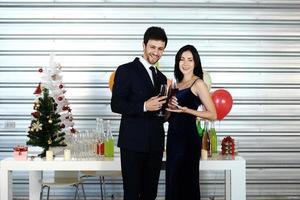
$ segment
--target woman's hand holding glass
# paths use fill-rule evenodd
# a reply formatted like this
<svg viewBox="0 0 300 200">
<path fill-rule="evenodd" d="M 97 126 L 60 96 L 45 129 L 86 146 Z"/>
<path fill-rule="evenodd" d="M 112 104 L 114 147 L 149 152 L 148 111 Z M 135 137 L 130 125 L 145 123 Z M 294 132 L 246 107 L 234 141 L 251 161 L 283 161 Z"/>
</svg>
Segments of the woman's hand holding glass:
<svg viewBox="0 0 300 200">
<path fill-rule="evenodd" d="M 178 109 L 177 105 L 178 107 L 178 102 L 176 96 L 171 96 L 168 102 L 168 109 L 172 109 L 173 110 Z"/>
<path fill-rule="evenodd" d="M 183 107 L 178 104 L 178 100 L 177 100 L 176 96 L 173 96 L 169 99 L 168 104 L 168 108 L 166 110 L 170 112 L 175 112 L 179 113 L 186 112 L 187 108 L 188 109 L 187 107 Z"/>
</svg>

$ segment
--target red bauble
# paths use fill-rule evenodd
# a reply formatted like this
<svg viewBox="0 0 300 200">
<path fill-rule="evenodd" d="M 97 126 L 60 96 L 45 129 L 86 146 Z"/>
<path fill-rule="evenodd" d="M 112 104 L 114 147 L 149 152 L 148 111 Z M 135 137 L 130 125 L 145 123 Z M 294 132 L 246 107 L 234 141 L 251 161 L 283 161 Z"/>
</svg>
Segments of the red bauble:
<svg viewBox="0 0 300 200">
<path fill-rule="evenodd" d="M 39 73 L 42 73 L 43 71 L 42 67 L 41 69 L 40 67 L 38 70 Z"/>
<path fill-rule="evenodd" d="M 63 106 L 62 110 L 65 111 L 69 109 L 70 108 L 66 105 L 64 106 Z"/>
<path fill-rule="evenodd" d="M 39 118 L 40 116 L 40 112 L 32 112 L 31 115 L 36 118 Z"/>
<path fill-rule="evenodd" d="M 76 129 L 75 129 L 72 127 L 70 131 L 72 132 L 70 133 L 76 133 Z"/>
<path fill-rule="evenodd" d="M 63 97 L 60 96 L 59 98 L 58 96 L 58 100 L 61 101 L 63 100 Z"/>
<path fill-rule="evenodd" d="M 60 126 L 61 128 L 65 128 L 65 124 L 61 124 Z"/>
<path fill-rule="evenodd" d="M 62 89 L 63 87 L 62 83 L 61 85 L 60 83 L 59 88 Z"/>
</svg>

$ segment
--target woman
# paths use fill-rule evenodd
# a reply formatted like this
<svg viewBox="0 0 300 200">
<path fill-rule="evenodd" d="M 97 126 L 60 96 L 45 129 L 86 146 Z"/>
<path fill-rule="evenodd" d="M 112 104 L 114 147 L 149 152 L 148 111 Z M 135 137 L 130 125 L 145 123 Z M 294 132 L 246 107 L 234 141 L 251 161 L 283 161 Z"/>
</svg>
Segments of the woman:
<svg viewBox="0 0 300 200">
<path fill-rule="evenodd" d="M 167 110 L 171 113 L 169 119 L 169 125 L 167 141 L 166 181 L 166 200 L 184 200 L 182 199 L 196 200 L 200 200 L 199 173 L 199 164 L 201 153 L 201 139 L 197 133 L 196 122 L 196 117 L 198 117 L 209 120 L 215 120 L 217 116 L 215 108 L 207 87 L 203 80 L 203 73 L 199 55 L 197 49 L 191 45 L 186 45 L 177 52 L 175 59 L 175 66 L 174 73 L 175 77 L 178 82 L 177 86 L 179 90 L 176 95 L 170 99 Z M 205 107 L 205 111 L 197 111 L 197 109 L 201 104 Z"/>
</svg>

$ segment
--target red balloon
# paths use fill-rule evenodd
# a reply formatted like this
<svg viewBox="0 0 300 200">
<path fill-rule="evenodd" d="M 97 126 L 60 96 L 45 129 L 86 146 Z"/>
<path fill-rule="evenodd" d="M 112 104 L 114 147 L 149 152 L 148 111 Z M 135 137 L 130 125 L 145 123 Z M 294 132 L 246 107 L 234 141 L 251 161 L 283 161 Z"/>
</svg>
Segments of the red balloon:
<svg viewBox="0 0 300 200">
<path fill-rule="evenodd" d="M 212 93 L 212 99 L 215 105 L 217 114 L 217 118 L 218 120 L 222 120 L 230 111 L 232 107 L 233 101 L 232 97 L 230 93 L 224 89 L 218 89 Z"/>
</svg>

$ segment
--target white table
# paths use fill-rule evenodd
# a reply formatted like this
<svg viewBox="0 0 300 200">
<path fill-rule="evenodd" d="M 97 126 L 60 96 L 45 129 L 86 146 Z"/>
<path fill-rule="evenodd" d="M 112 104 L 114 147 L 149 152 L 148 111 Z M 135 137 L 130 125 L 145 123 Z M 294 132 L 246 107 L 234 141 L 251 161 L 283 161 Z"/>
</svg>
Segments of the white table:
<svg viewBox="0 0 300 200">
<path fill-rule="evenodd" d="M 113 159 L 106 159 L 102 161 L 86 160 L 79 161 L 75 160 L 65 161 L 61 158 L 57 158 L 53 161 L 47 161 L 40 159 L 21 161 L 17 161 L 12 158 L 7 158 L 0 161 L 0 179 L 1 187 L 0 194 L 1 200 L 12 200 L 12 171 L 29 171 L 29 200 L 39 200 L 40 185 L 39 180 L 41 177 L 41 171 L 45 170 L 64 171 L 116 171 L 121 172 L 120 162 L 120 158 L 118 157 Z M 225 170 L 226 185 L 225 183 L 226 200 L 246 200 L 246 161 L 241 157 L 236 155 L 233 159 L 220 156 L 216 156 L 208 160 L 201 160 L 200 165 L 200 170 Z"/>
</svg>

